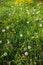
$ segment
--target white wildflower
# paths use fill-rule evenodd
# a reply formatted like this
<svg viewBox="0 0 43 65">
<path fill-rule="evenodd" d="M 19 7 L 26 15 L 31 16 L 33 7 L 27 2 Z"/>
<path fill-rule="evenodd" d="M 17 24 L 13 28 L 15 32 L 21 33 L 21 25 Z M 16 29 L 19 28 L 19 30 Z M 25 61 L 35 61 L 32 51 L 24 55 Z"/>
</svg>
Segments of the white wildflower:
<svg viewBox="0 0 43 65">
<path fill-rule="evenodd" d="M 27 21 L 27 25 L 29 22 L 30 21 Z"/>
<path fill-rule="evenodd" d="M 3 56 L 7 56 L 7 52 L 6 51 L 3 55 Z"/>
<path fill-rule="evenodd" d="M 41 27 L 42 27 L 42 24 L 38 25 Z"/>
<path fill-rule="evenodd" d="M 20 34 L 20 37 L 23 37 L 23 34 Z"/>
<path fill-rule="evenodd" d="M 25 51 L 28 49 L 25 47 L 24 50 Z"/>
<path fill-rule="evenodd" d="M 6 29 L 9 29 L 9 26 L 7 26 Z"/>
<path fill-rule="evenodd" d="M 5 29 L 2 29 L 2 32 L 5 32 Z"/>
<path fill-rule="evenodd" d="M 31 49 L 31 46 L 28 46 L 28 49 Z"/>
<path fill-rule="evenodd" d="M 1 39 L 0 41 L 0 45 L 2 43 Z"/>
<path fill-rule="evenodd" d="M 28 52 L 23 53 L 26 55 L 24 56 L 28 56 Z"/>
</svg>

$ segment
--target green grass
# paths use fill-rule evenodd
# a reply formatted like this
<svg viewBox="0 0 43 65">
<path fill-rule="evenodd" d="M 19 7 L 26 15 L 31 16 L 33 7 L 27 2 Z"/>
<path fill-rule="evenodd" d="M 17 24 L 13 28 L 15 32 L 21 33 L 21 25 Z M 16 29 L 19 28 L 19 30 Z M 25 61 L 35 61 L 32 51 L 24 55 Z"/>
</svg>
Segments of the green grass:
<svg viewBox="0 0 43 65">
<path fill-rule="evenodd" d="M 12 1 L 8 0 L 10 1 L 7 0 L 7 2 L 3 1 L 0 5 L 0 65 L 43 65 L 43 3 L 42 1 L 39 5 L 39 2 L 35 2 L 30 4 L 29 3 L 25 3 L 16 5 L 17 4 L 11 3 L 14 1 L 10 0 Z"/>
</svg>

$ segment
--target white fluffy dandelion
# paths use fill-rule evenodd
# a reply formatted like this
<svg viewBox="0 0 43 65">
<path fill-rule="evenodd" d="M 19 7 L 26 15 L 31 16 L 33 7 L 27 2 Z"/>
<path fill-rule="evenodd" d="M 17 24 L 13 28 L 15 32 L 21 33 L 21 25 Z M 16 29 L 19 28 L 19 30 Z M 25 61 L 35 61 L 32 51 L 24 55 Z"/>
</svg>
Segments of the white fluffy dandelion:
<svg viewBox="0 0 43 65">
<path fill-rule="evenodd" d="M 0 45 L 2 43 L 1 39 L 0 41 Z"/>
<path fill-rule="evenodd" d="M 25 47 L 24 50 L 25 52 L 27 49 L 27 47 Z"/>
<path fill-rule="evenodd" d="M 20 34 L 20 37 L 23 37 L 23 34 Z"/>
<path fill-rule="evenodd" d="M 28 46 L 28 49 L 31 49 L 31 46 Z"/>
<path fill-rule="evenodd" d="M 38 25 L 41 27 L 42 27 L 42 24 Z"/>
<path fill-rule="evenodd" d="M 6 29 L 9 29 L 9 26 L 7 26 Z"/>
<path fill-rule="evenodd" d="M 27 21 L 27 24 L 29 24 L 29 21 Z"/>
<path fill-rule="evenodd" d="M 26 55 L 24 56 L 28 56 L 28 52 L 23 53 Z"/>
<path fill-rule="evenodd" d="M 7 52 L 4 52 L 3 56 L 7 56 Z"/>
<path fill-rule="evenodd" d="M 5 32 L 5 29 L 2 29 L 2 32 Z"/>
</svg>

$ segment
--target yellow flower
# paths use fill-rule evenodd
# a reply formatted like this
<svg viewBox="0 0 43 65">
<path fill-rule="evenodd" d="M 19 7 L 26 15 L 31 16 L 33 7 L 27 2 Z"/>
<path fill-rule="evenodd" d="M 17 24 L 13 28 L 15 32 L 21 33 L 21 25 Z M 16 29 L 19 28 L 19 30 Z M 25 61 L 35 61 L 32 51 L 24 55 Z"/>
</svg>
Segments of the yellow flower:
<svg viewBox="0 0 43 65">
<path fill-rule="evenodd" d="M 15 4 L 22 3 L 25 1 L 23 0 L 16 0 L 15 3 Z"/>
<path fill-rule="evenodd" d="M 33 1 L 31 0 L 16 0 L 15 3 L 16 4 L 26 2 L 31 3 Z"/>
</svg>

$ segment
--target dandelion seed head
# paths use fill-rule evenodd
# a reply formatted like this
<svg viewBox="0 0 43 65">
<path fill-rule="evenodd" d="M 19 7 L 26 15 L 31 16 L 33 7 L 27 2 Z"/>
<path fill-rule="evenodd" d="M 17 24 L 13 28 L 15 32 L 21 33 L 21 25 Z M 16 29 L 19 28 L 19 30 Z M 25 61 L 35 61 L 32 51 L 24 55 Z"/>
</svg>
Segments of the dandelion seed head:
<svg viewBox="0 0 43 65">
<path fill-rule="evenodd" d="M 3 56 L 7 56 L 7 52 L 4 52 Z"/>
<path fill-rule="evenodd" d="M 0 45 L 2 43 L 1 39 L 0 41 Z"/>
<path fill-rule="evenodd" d="M 31 49 L 31 46 L 28 46 L 28 49 Z"/>
<path fill-rule="evenodd" d="M 24 34 L 20 34 L 20 37 L 24 36 L 22 35 Z"/>
<path fill-rule="evenodd" d="M 5 32 L 5 29 L 2 29 L 2 32 Z"/>
<path fill-rule="evenodd" d="M 42 24 L 38 25 L 41 27 L 42 27 Z"/>
<path fill-rule="evenodd" d="M 24 56 L 28 56 L 28 52 L 23 53 L 26 55 Z"/>
</svg>

